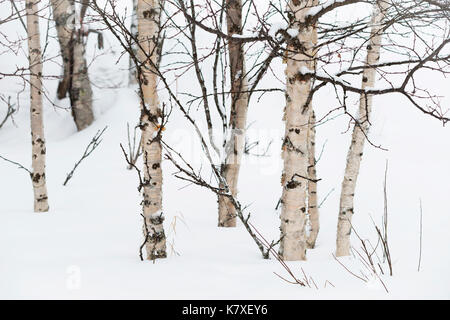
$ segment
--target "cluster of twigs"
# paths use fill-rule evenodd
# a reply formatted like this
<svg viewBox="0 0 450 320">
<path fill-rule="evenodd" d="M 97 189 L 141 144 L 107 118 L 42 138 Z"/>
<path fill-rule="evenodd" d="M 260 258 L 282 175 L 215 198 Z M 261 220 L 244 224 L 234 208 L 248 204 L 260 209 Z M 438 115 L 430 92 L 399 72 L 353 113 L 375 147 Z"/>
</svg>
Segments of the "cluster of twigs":
<svg viewBox="0 0 450 320">
<path fill-rule="evenodd" d="M 319 288 L 316 282 L 312 276 L 308 276 L 305 271 L 302 267 L 300 268 L 302 272 L 303 278 L 301 279 L 296 276 L 292 270 L 284 260 L 278 253 L 274 248 L 282 240 L 268 242 L 264 236 L 259 232 L 257 228 L 256 229 L 252 223 L 248 223 L 258 236 L 262 243 L 265 247 L 268 253 L 270 253 L 280 264 L 284 268 L 288 275 L 289 275 L 290 279 L 288 279 L 275 272 L 274 273 L 277 277 L 290 284 L 294 284 L 299 285 L 303 287 L 307 287 L 311 288 L 314 286 L 317 290 Z M 324 284 L 324 288 L 328 284 L 334 287 L 333 283 L 328 280 L 326 280 Z"/>
<path fill-rule="evenodd" d="M 272 139 L 267 145 L 263 152 L 259 153 L 255 153 L 250 151 L 260 145 L 260 141 L 256 141 L 250 142 L 246 139 L 245 141 L 244 150 L 244 154 L 250 155 L 258 157 L 266 157 L 270 156 L 268 152 L 273 141 Z"/>
<path fill-rule="evenodd" d="M 376 254 L 376 247 L 374 248 L 368 239 L 361 239 L 358 234 L 357 236 L 359 240 L 362 248 L 358 249 L 352 246 L 351 250 L 353 258 L 357 258 L 361 263 L 364 268 L 368 271 L 371 276 L 379 280 L 383 287 L 387 293 L 389 292 L 384 282 L 381 278 L 378 272 L 377 267 L 379 267 L 383 275 L 383 271 L 378 257 Z M 333 258 L 350 274 L 354 277 L 366 283 L 369 282 L 369 277 L 360 269 L 360 275 L 353 271 L 336 257 L 334 254 L 332 254 Z M 356 233 L 356 232 L 352 226 L 352 230 Z M 375 257 L 379 261 L 375 262 Z"/>
<path fill-rule="evenodd" d="M 281 239 L 276 242 L 276 243 L 273 241 L 270 243 L 266 240 L 258 230 L 250 223 L 249 224 L 255 231 L 258 235 L 261 240 L 262 244 L 267 248 L 267 253 L 271 253 L 274 258 L 279 262 L 286 271 L 291 278 L 293 280 L 289 280 L 281 276 L 275 272 L 273 273 L 276 275 L 280 278 L 289 283 L 293 284 L 297 284 L 301 286 L 306 286 L 306 282 L 301 280 L 297 278 L 290 268 L 283 259 L 274 248 L 275 245 L 279 243 Z"/>
<path fill-rule="evenodd" d="M 357 237 L 360 242 L 361 246 L 359 249 L 352 247 L 351 249 L 354 257 L 357 257 L 362 264 L 368 271 L 372 276 L 378 279 L 383 286 L 387 293 L 389 292 L 385 284 L 381 278 L 377 268 L 378 267 L 382 275 L 385 273 L 382 267 L 382 263 L 376 251 L 379 243 L 380 243 L 380 239 L 375 247 L 371 244 L 370 240 L 361 238 L 352 225 L 352 230 Z M 366 279 L 364 280 L 368 281 L 367 276 L 363 275 Z M 391 264 L 388 265 L 392 268 Z"/>
<path fill-rule="evenodd" d="M 382 245 L 383 257 L 383 262 L 387 261 L 389 269 L 390 276 L 393 276 L 393 271 L 392 262 L 389 245 L 388 238 L 388 209 L 387 186 L 387 180 L 388 166 L 388 162 L 386 161 L 384 180 L 383 184 L 384 206 L 384 212 L 382 222 L 382 232 L 380 229 L 373 221 L 374 225 L 377 232 L 378 237 Z"/>
<path fill-rule="evenodd" d="M 385 284 L 380 276 L 386 274 L 382 264 L 387 263 L 389 271 L 389 275 L 393 276 L 393 270 L 392 259 L 389 246 L 388 237 L 388 210 L 387 187 L 387 181 L 388 163 L 386 163 L 383 187 L 384 197 L 384 211 L 382 221 L 382 228 L 379 227 L 371 217 L 377 236 L 377 242 L 375 246 L 373 246 L 370 240 L 362 238 L 353 225 L 351 225 L 351 229 L 358 239 L 361 247 L 357 248 L 352 246 L 351 250 L 354 258 L 357 258 L 365 269 L 374 277 L 380 281 L 386 291 L 389 292 Z M 336 261 L 342 266 L 353 276 L 365 282 L 369 281 L 368 277 L 361 270 L 361 276 L 353 272 L 333 255 Z M 381 260 L 377 252 L 377 251 L 380 246 L 383 257 Z"/>
</svg>

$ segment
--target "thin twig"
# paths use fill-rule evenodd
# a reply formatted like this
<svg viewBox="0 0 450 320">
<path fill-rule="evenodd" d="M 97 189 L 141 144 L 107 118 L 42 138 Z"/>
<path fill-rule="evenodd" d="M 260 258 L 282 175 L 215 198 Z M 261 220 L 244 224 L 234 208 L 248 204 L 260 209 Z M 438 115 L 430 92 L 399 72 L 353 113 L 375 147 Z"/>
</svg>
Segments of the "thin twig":
<svg viewBox="0 0 450 320">
<path fill-rule="evenodd" d="M 8 159 L 3 157 L 4 156 L 0 156 L 0 158 L 8 162 L 17 166 L 18 166 L 19 169 L 22 169 L 26 171 L 30 174 L 31 177 L 32 173 L 30 170 L 19 163 Z"/>
<path fill-rule="evenodd" d="M 24 28 L 25 32 L 27 32 L 27 28 L 21 15 L 20 14 L 20 13 L 16 5 L 14 0 L 11 0 L 12 5 L 16 11 L 18 16 L 21 23 Z"/>
<path fill-rule="evenodd" d="M 105 126 L 103 130 L 99 130 L 91 140 L 89 144 L 87 146 L 83 154 L 80 159 L 76 162 L 72 170 L 68 173 L 66 178 L 62 186 L 66 186 L 67 184 L 73 176 L 74 173 L 76 169 L 84 159 L 86 159 L 98 146 L 102 141 L 101 139 L 100 139 L 103 134 L 107 128 L 107 126 Z"/>
<path fill-rule="evenodd" d="M 347 268 L 343 263 L 339 261 L 333 253 L 332 254 L 333 258 L 348 272 L 355 277 L 365 282 L 366 282 L 368 281 L 363 278 L 357 275 Z"/>
<path fill-rule="evenodd" d="M 422 206 L 422 202 L 420 198 L 420 241 L 419 252 L 418 269 L 417 269 L 419 273 L 421 265 L 422 249 L 422 245 L 423 227 L 423 218 L 422 220 L 423 215 Z"/>
<path fill-rule="evenodd" d="M 5 98 L 1 97 L 0 98 L 5 101 L 8 107 L 6 114 L 4 118 L 1 122 L 0 124 L 0 128 L 4 127 L 3 126 L 9 118 L 13 115 L 16 110 L 16 109 L 13 108 L 13 106 L 10 101 L 11 99 L 10 95 L 7 100 L 7 102 Z"/>
</svg>

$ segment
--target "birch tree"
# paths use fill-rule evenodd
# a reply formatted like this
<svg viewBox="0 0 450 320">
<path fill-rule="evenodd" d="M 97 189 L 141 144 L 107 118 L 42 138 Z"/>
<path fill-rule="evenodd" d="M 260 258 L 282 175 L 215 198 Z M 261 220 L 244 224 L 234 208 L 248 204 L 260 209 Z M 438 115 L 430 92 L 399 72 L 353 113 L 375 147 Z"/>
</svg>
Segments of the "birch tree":
<svg viewBox="0 0 450 320">
<path fill-rule="evenodd" d="M 238 0 L 225 0 L 218 2 L 206 0 L 205 5 L 195 4 L 193 0 L 187 1 L 178 0 L 171 3 L 186 16 L 187 29 L 191 32 L 187 38 L 191 45 L 191 52 L 186 52 L 192 59 L 189 64 L 194 66 L 195 72 L 201 92 L 201 96 L 194 98 L 192 102 L 198 100 L 203 106 L 208 133 L 209 142 L 213 149 L 214 154 L 220 155 L 220 171 L 225 183 L 220 183 L 220 188 L 229 188 L 229 192 L 235 196 L 238 192 L 237 188 L 240 166 L 244 150 L 246 123 L 249 95 L 247 79 L 247 72 L 245 67 L 244 44 L 240 39 L 243 30 L 242 1 Z M 228 196 L 218 195 L 218 227 L 236 227 L 236 211 Z M 208 98 L 212 95 L 223 126 L 223 143 L 222 148 L 216 146 L 214 142 L 212 112 Z M 201 55 L 199 51 L 205 48 L 199 48 L 197 37 L 197 27 L 203 31 L 215 34 L 217 38 L 214 45 L 211 49 L 211 54 Z M 210 55 L 214 56 L 213 68 L 212 72 L 213 76 L 212 89 L 208 88 L 202 68 L 202 63 Z M 222 91 L 225 87 L 226 69 L 229 69 L 230 80 L 228 93 L 232 100 L 225 107 L 225 92 L 219 93 L 217 80 L 218 76 L 222 76 Z M 224 67 L 223 61 L 221 71 L 218 67 L 225 45 L 228 49 L 228 66 Z M 224 12 L 227 24 L 227 31 L 222 33 L 222 20 Z M 176 25 L 175 27 L 180 33 L 184 33 L 184 26 Z M 204 23 L 209 20 L 214 28 L 207 27 Z M 187 95 L 194 97 L 194 93 L 190 91 Z M 189 65 L 184 66 L 188 69 Z"/>
<path fill-rule="evenodd" d="M 389 60 L 371 65 L 367 64 L 365 48 L 371 38 L 372 14 L 362 10 L 368 2 L 354 0 L 330 1 L 320 5 L 315 1 L 290 1 L 286 11 L 271 5 L 267 11 L 259 12 L 255 3 L 250 1 L 248 14 L 257 18 L 254 28 L 241 27 L 242 36 L 222 31 L 221 15 L 224 10 L 220 3 L 207 0 L 201 3 L 190 1 L 166 0 L 170 8 L 163 11 L 166 17 L 163 29 L 170 34 L 166 37 L 173 40 L 170 51 L 179 54 L 181 58 L 161 66 L 156 62 L 159 57 L 156 42 L 161 33 L 157 21 L 154 1 L 143 2 L 147 9 L 138 9 L 138 32 L 139 60 L 136 64 L 142 101 L 141 128 L 144 136 L 144 171 L 146 175 L 141 185 L 147 187 L 144 191 L 145 227 L 147 249 L 151 250 L 164 239 L 160 201 L 151 208 L 149 197 L 160 193 L 159 185 L 149 188 L 160 173 L 154 175 L 149 168 L 160 160 L 160 148 L 164 147 L 166 157 L 177 169 L 176 178 L 207 188 L 218 196 L 227 198 L 233 206 L 237 216 L 265 258 L 274 247 L 279 244 L 281 258 L 287 260 L 305 260 L 307 247 L 313 247 L 318 230 L 317 197 L 315 163 L 315 127 L 339 110 L 351 120 L 355 119 L 348 110 L 349 96 L 360 97 L 395 93 L 405 96 L 416 109 L 445 123 L 449 120 L 434 97 L 414 80 L 420 70 L 425 68 L 447 75 L 449 56 L 445 53 L 450 40 L 449 31 L 440 23 L 449 16 L 428 4 L 406 1 L 390 7 L 390 14 L 380 29 L 389 36 L 391 54 Z M 286 92 L 285 129 L 282 152 L 284 162 L 281 221 L 281 240 L 265 242 L 249 221 L 250 216 L 231 190 L 220 167 L 221 161 L 214 158 L 216 148 L 211 142 L 209 117 L 207 121 L 208 131 L 202 132 L 196 112 L 202 107 L 209 111 L 208 99 L 213 98 L 225 132 L 230 121 L 223 121 L 228 97 L 248 93 L 248 100 L 256 91 L 264 94 L 275 91 Z M 168 103 L 177 107 L 198 137 L 207 166 L 211 172 L 204 173 L 204 164 L 190 163 L 179 151 L 172 148 L 164 140 L 161 144 L 164 113 L 164 107 L 160 113 L 156 84 L 157 80 L 161 82 L 161 89 L 169 95 Z M 241 87 L 237 92 L 222 83 L 218 89 L 216 77 L 225 75 L 227 66 L 217 69 L 218 56 L 223 57 L 224 48 L 232 43 L 247 44 L 254 54 L 250 54 L 247 74 L 242 60 L 242 73 L 248 75 L 248 91 L 244 79 L 239 81 Z M 133 36 L 117 12 L 106 12 L 93 1 L 97 12 L 127 52 L 134 57 L 131 47 Z M 276 72 L 270 63 L 278 56 L 286 61 L 286 83 L 280 82 L 279 87 L 259 88 L 258 84 L 268 70 Z M 316 119 L 312 111 L 314 94 L 327 87 L 331 87 L 338 103 Z M 367 69 L 374 69 L 382 76 L 384 87 L 379 89 L 367 86 L 361 88 L 361 75 L 367 73 Z M 181 81 L 189 71 L 195 72 L 201 89 L 196 93 L 190 85 L 181 93 L 172 80 Z M 354 20 L 342 21 L 336 18 L 339 8 L 353 6 L 359 11 Z M 195 27 L 216 37 L 215 45 L 196 43 Z M 425 50 L 416 46 L 417 42 L 427 38 L 430 23 L 436 32 Z M 207 59 L 213 62 L 212 91 L 202 72 L 208 68 Z M 289 23 L 282 24 L 267 22 L 271 17 L 278 16 Z M 306 227 L 308 215 L 313 229 L 307 238 Z M 179 13 L 184 16 L 186 24 L 174 17 Z M 150 155 L 150 147 L 159 147 L 158 151 Z M 424 105 L 423 93 L 428 94 L 428 104 Z M 114 11 L 114 3 L 110 1 L 110 8 Z M 399 36 L 396 32 L 399 28 L 403 33 Z M 144 22 L 153 27 L 144 28 Z M 149 217 L 161 217 L 153 221 Z M 412 40 L 404 35 L 412 35 Z"/>
<path fill-rule="evenodd" d="M 316 242 L 320 227 L 317 191 L 317 181 L 316 158 L 316 150 L 315 146 L 316 142 L 316 118 L 312 103 L 310 100 L 310 110 L 311 108 L 307 140 L 308 148 L 308 160 L 309 164 L 308 169 L 308 215 L 310 226 L 310 232 L 307 241 L 307 247 L 311 249 L 315 247 Z M 318 52 L 316 47 L 318 43 L 317 22 L 315 21 L 312 25 L 312 34 L 313 56 L 316 57 Z M 312 60 L 314 72 L 317 72 L 317 60 Z M 319 5 L 317 0 L 313 2 L 313 6 Z"/>
<path fill-rule="evenodd" d="M 314 29 L 313 25 L 306 23 L 306 17 L 310 7 L 314 5 L 314 1 L 307 1 L 291 0 L 288 5 L 288 16 L 290 20 L 291 29 L 295 30 L 295 35 L 289 40 L 286 52 L 286 104 L 284 116 L 285 126 L 285 133 L 282 150 L 282 156 L 284 163 L 282 178 L 282 188 L 281 239 L 279 254 L 286 260 L 306 260 L 306 236 L 305 232 L 307 203 L 308 169 L 309 164 L 308 131 L 311 113 L 311 107 L 307 102 L 311 87 L 311 77 L 307 74 L 312 72 L 314 65 Z"/>
<path fill-rule="evenodd" d="M 311 249 L 315 247 L 316 242 L 320 227 L 319 216 L 318 200 L 317 193 L 317 177 L 316 166 L 315 149 L 316 138 L 315 140 L 316 131 L 315 127 L 316 123 L 316 119 L 314 111 L 312 111 L 309 125 L 308 140 L 309 154 L 308 163 L 309 161 L 308 170 L 308 214 L 310 226 L 310 231 L 309 235 L 307 239 L 307 247 Z"/>
<path fill-rule="evenodd" d="M 140 126 L 142 133 L 142 144 L 144 167 L 143 206 L 145 243 L 147 254 L 147 259 L 152 260 L 166 257 L 166 239 L 163 226 L 164 216 L 162 209 L 162 173 L 161 164 L 162 158 L 161 135 L 162 117 L 157 90 L 158 74 L 156 67 L 158 60 L 158 42 L 160 31 L 160 0 L 138 0 L 137 7 L 139 48 L 138 57 L 143 66 L 139 75 L 139 80 L 142 91 Z"/>
<path fill-rule="evenodd" d="M 348 151 L 346 165 L 340 199 L 340 204 L 338 220 L 336 246 L 336 256 L 346 256 L 350 254 L 350 236 L 352 227 L 351 222 L 354 211 L 354 199 L 356 184 L 360 168 L 365 141 L 370 127 L 370 115 L 372 108 L 372 100 L 373 96 L 364 92 L 365 88 L 373 88 L 375 83 L 376 70 L 370 67 L 375 65 L 379 62 L 382 37 L 382 33 L 384 13 L 387 8 L 388 2 L 383 0 L 378 2 L 374 7 L 374 11 L 371 23 L 372 27 L 369 42 L 367 46 L 366 68 L 364 70 L 362 76 L 362 91 L 359 101 L 359 117 L 353 128 L 351 143 Z"/>
<path fill-rule="evenodd" d="M 60 82 L 57 91 L 59 99 L 63 99 L 68 93 L 70 99 L 73 116 L 78 132 L 89 126 L 94 120 L 92 105 L 93 96 L 85 54 L 86 48 L 85 42 L 88 31 L 83 24 L 84 17 L 87 9 L 88 1 L 83 0 L 78 21 L 79 25 L 77 29 L 75 0 L 51 0 L 51 2 L 63 63 L 63 78 Z"/>
<path fill-rule="evenodd" d="M 26 15 L 28 39 L 29 71 L 30 69 L 30 98 L 31 132 L 32 154 L 32 169 L 31 176 L 34 192 L 34 212 L 45 212 L 49 210 L 45 168 L 46 147 L 44 134 L 43 111 L 42 88 L 42 61 L 40 41 L 39 21 L 38 12 L 38 5 L 41 0 L 26 0 Z"/>
<path fill-rule="evenodd" d="M 225 146 L 225 152 L 226 156 L 225 161 L 221 167 L 221 174 L 225 179 L 232 195 L 236 196 L 238 191 L 237 187 L 240 165 L 244 148 L 246 123 L 248 106 L 248 89 L 245 66 L 245 58 L 243 48 L 243 43 L 237 41 L 233 41 L 233 36 L 242 34 L 242 0 L 226 0 L 226 7 L 227 33 L 231 38 L 228 43 L 229 60 L 230 66 L 231 96 L 231 105 L 229 129 L 231 132 Z M 218 223 L 219 227 L 236 227 L 236 213 L 233 205 L 228 197 L 219 196 L 218 200 L 219 208 L 219 219 Z"/>
</svg>

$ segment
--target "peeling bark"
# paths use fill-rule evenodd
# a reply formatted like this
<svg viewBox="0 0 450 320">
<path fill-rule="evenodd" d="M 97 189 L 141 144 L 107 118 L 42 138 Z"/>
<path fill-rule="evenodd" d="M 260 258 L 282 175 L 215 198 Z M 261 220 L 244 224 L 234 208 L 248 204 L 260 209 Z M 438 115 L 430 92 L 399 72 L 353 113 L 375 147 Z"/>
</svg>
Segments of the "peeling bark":
<svg viewBox="0 0 450 320">
<path fill-rule="evenodd" d="M 74 1 L 72 0 L 51 0 L 51 3 L 63 62 L 63 79 L 59 82 L 57 93 L 58 99 L 64 99 L 69 94 L 72 109 L 72 113 L 78 132 L 87 127 L 94 121 L 94 117 L 92 109 L 92 90 L 89 78 L 87 64 L 85 56 L 85 47 L 83 30 L 76 30 L 75 23 L 75 19 L 76 15 Z"/>
<path fill-rule="evenodd" d="M 230 138 L 226 143 L 225 150 L 226 157 L 224 162 L 221 167 L 221 174 L 224 177 L 232 195 L 236 197 L 238 192 L 237 187 L 239 173 L 245 141 L 245 134 L 248 103 L 247 83 L 245 65 L 245 58 L 243 50 L 243 45 L 241 42 L 229 40 L 228 46 L 230 63 L 231 95 L 231 110 L 229 127 L 231 131 Z M 230 36 L 237 34 L 242 34 L 242 5 L 241 0 L 227 0 L 226 5 L 227 31 Z M 236 215 L 235 208 L 229 198 L 222 196 L 218 196 L 218 209 L 219 213 L 218 222 L 218 227 L 236 227 Z"/>
<path fill-rule="evenodd" d="M 160 11 L 159 0 L 138 0 L 137 7 L 138 31 L 138 37 L 141 49 L 137 51 L 139 59 L 142 64 L 142 70 L 139 81 L 143 96 L 143 103 L 141 103 L 141 109 L 140 126 L 142 133 L 142 144 L 144 167 L 144 175 L 145 183 L 143 189 L 143 195 L 144 235 L 147 239 L 145 244 L 147 255 L 147 259 L 152 260 L 166 257 L 166 239 L 163 226 L 164 216 L 162 209 L 162 171 L 161 167 L 162 155 L 162 151 L 160 139 L 161 130 L 159 128 L 162 123 L 162 117 L 157 90 L 157 82 L 158 78 L 157 73 L 154 67 L 158 61 L 158 43 Z"/>
<path fill-rule="evenodd" d="M 42 90 L 42 61 L 40 41 L 38 9 L 38 4 L 41 0 L 26 0 L 26 6 L 28 41 L 30 80 L 30 94 L 31 100 L 30 105 L 32 152 L 32 171 L 31 176 L 34 192 L 34 212 L 47 212 L 49 209 L 46 182 L 45 166 L 46 148 L 44 134 L 43 113 Z"/>
<path fill-rule="evenodd" d="M 285 135 L 282 150 L 282 156 L 284 163 L 284 168 L 282 176 L 282 197 L 281 202 L 282 206 L 281 219 L 281 239 L 279 253 L 284 260 L 306 260 L 306 236 L 305 229 L 306 225 L 307 193 L 308 179 L 303 178 L 308 176 L 309 152 L 307 143 L 311 110 L 311 105 L 307 105 L 307 99 L 311 89 L 312 82 L 310 77 L 302 73 L 302 69 L 314 70 L 314 26 L 305 24 L 305 17 L 310 7 L 314 5 L 315 1 L 298 1 L 291 0 L 288 5 L 288 14 L 291 21 L 291 28 L 295 28 L 299 31 L 297 36 L 290 39 L 286 54 L 286 104 L 284 117 L 285 125 Z"/>
<path fill-rule="evenodd" d="M 370 125 L 369 117 L 372 109 L 372 95 L 361 94 L 360 98 L 358 123 L 355 123 L 353 130 L 351 143 L 348 151 L 345 171 L 342 186 L 337 229 L 336 250 L 336 256 L 346 256 L 350 254 L 350 246 L 351 220 L 354 213 L 354 195 L 362 157 L 366 136 L 368 133 Z M 377 64 L 379 60 L 382 36 L 381 27 L 381 23 L 384 18 L 384 11 L 386 10 L 388 3 L 384 1 L 379 1 L 375 7 L 371 23 L 372 24 L 371 37 L 368 41 L 366 63 L 368 67 Z M 372 88 L 375 83 L 376 70 L 373 68 L 365 68 L 362 77 L 362 88 Z"/>
</svg>

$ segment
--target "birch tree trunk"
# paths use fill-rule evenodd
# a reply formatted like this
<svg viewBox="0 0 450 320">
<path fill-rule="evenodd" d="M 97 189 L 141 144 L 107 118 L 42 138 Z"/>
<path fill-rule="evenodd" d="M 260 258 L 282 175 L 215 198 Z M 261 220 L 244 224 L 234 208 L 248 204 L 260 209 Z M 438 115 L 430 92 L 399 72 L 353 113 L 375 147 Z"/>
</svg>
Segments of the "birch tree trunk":
<svg viewBox="0 0 450 320">
<path fill-rule="evenodd" d="M 354 213 L 354 204 L 353 200 L 363 152 L 365 140 L 369 130 L 370 125 L 369 118 L 372 107 L 372 95 L 361 94 L 359 104 L 359 116 L 358 123 L 355 123 L 353 130 L 351 143 L 348 152 L 346 165 L 342 187 L 340 201 L 340 209 L 338 218 L 336 248 L 336 256 L 346 256 L 350 254 L 350 246 L 351 220 Z M 382 36 L 381 23 L 384 18 L 384 13 L 387 7 L 387 1 L 379 1 L 375 7 L 371 22 L 372 28 L 369 43 L 367 47 L 367 52 L 366 63 L 369 67 L 378 63 L 380 55 L 380 51 Z M 362 81 L 362 89 L 374 87 L 375 82 L 376 70 L 373 68 L 365 68 L 363 72 Z"/>
<path fill-rule="evenodd" d="M 73 34 L 73 30 L 75 25 L 75 11 L 73 2 L 66 0 L 51 0 L 51 3 L 58 39 L 60 45 L 60 49 L 63 62 L 63 78 L 59 83 L 57 92 L 59 100 L 65 98 L 70 87 L 71 75 L 71 68 L 73 56 L 71 46 Z"/>
<path fill-rule="evenodd" d="M 88 126 L 94 121 L 94 117 L 92 109 L 92 90 L 89 78 L 87 64 L 85 56 L 85 47 L 83 30 L 76 30 L 76 14 L 74 0 L 51 0 L 51 2 L 63 63 L 63 77 L 58 86 L 57 94 L 59 99 L 65 98 L 68 92 L 70 98 L 73 117 L 78 131 L 82 130 Z"/>
<path fill-rule="evenodd" d="M 309 124 L 308 140 L 309 154 L 309 158 L 308 175 L 310 180 L 308 182 L 308 215 L 311 229 L 307 241 L 307 247 L 311 249 L 315 247 L 316 242 L 320 227 L 317 191 L 317 178 L 315 145 L 316 143 L 316 119 L 312 103 L 311 101 L 311 114 Z M 316 46 L 318 41 L 317 28 L 316 22 L 312 27 L 312 41 L 314 46 Z M 315 0 L 313 2 L 313 6 L 317 6 L 319 1 Z M 316 48 L 313 51 L 314 57 L 318 53 Z M 313 61 L 314 69 L 316 71 L 316 61 Z"/>
<path fill-rule="evenodd" d="M 310 118 L 308 138 L 309 153 L 309 157 L 308 176 L 310 180 L 308 182 L 308 212 L 310 225 L 311 229 L 307 241 L 307 247 L 311 249 L 315 247 L 316 240 L 320 229 L 319 216 L 318 204 L 317 195 L 317 181 L 315 151 L 315 128 L 316 120 L 314 111 L 311 111 L 311 116 Z"/>
<path fill-rule="evenodd" d="M 130 32 L 134 39 L 136 39 L 138 34 L 137 8 L 137 0 L 132 0 L 132 11 L 130 28 Z M 129 58 L 129 85 L 132 85 L 137 83 L 137 76 L 136 67 L 134 62 L 131 56 Z M 131 48 L 134 54 L 137 54 L 137 44 L 132 40 L 133 42 L 131 46 Z"/>
<path fill-rule="evenodd" d="M 284 167 L 281 181 L 283 186 L 281 204 L 282 202 L 281 223 L 281 239 L 279 253 L 284 260 L 306 260 L 306 236 L 305 232 L 306 222 L 307 194 L 309 157 L 308 136 L 311 106 L 306 104 L 311 88 L 311 78 L 309 74 L 314 68 L 313 50 L 314 44 L 314 29 L 312 25 L 304 25 L 306 14 L 316 1 L 291 0 L 288 5 L 288 10 L 291 21 L 291 27 L 299 31 L 297 36 L 292 38 L 289 42 L 286 54 L 287 61 L 286 72 L 286 104 L 284 117 L 285 125 L 285 135 L 282 150 L 282 156 L 284 163 Z"/>
<path fill-rule="evenodd" d="M 237 187 L 239 173 L 245 141 L 246 122 L 248 106 L 248 89 L 245 66 L 245 60 L 242 43 L 230 40 L 228 44 L 230 67 L 231 91 L 231 109 L 229 129 L 231 133 L 225 147 L 225 161 L 221 167 L 221 172 L 226 181 L 232 195 L 236 196 L 238 192 Z M 228 35 L 242 34 L 242 4 L 241 0 L 226 0 L 226 9 L 227 29 Z M 228 197 L 218 196 L 218 209 L 219 213 L 218 222 L 219 227 L 236 227 L 236 213 L 234 207 Z"/>
<path fill-rule="evenodd" d="M 70 93 L 70 97 L 72 109 L 72 113 L 78 132 L 89 126 L 94 120 L 94 116 L 92 108 L 92 101 L 93 97 L 91 85 L 88 73 L 87 63 L 85 56 L 85 47 L 83 31 L 82 29 L 76 31 L 73 40 L 73 58 L 72 81 Z"/>
<path fill-rule="evenodd" d="M 166 239 L 163 226 L 164 216 L 162 210 L 162 172 L 161 168 L 162 152 L 159 127 L 162 121 L 162 115 L 159 106 L 159 100 L 157 90 L 157 83 L 158 77 L 154 67 L 157 63 L 158 59 L 157 49 L 160 24 L 159 25 L 160 11 L 159 0 L 138 0 L 137 8 L 138 22 L 138 37 L 141 48 L 138 52 L 139 59 L 142 64 L 142 69 L 139 80 L 143 97 L 143 103 L 141 103 L 141 110 L 140 125 L 142 133 L 142 144 L 144 167 L 144 175 L 145 183 L 143 189 L 143 198 L 144 234 L 146 241 L 147 260 L 152 260 L 166 257 Z"/>
<path fill-rule="evenodd" d="M 30 92 L 31 100 L 30 104 L 32 151 L 32 171 L 31 176 L 34 192 L 34 212 L 46 212 L 49 210 L 47 189 L 46 185 L 45 162 L 46 148 L 44 135 L 43 114 L 42 91 L 42 62 L 40 40 L 38 9 L 38 4 L 41 0 L 26 0 L 27 26 L 29 59 L 30 79 Z"/>
</svg>

